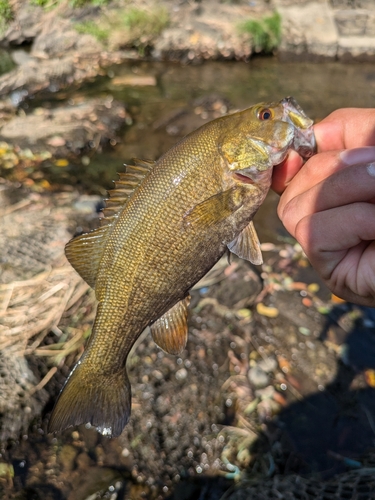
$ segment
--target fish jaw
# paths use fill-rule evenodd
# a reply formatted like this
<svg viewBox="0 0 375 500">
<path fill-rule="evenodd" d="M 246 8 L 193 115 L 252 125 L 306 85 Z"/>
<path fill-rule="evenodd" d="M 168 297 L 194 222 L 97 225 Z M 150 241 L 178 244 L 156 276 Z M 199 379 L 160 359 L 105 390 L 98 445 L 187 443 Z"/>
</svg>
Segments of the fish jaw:
<svg viewBox="0 0 375 500">
<path fill-rule="evenodd" d="M 284 120 L 289 122 L 294 128 L 294 136 L 292 144 L 292 148 L 305 159 L 308 159 L 316 153 L 317 149 L 316 141 L 313 129 L 313 121 L 305 113 L 293 97 L 288 97 L 281 100 L 280 103 L 283 107 L 284 111 Z"/>
</svg>

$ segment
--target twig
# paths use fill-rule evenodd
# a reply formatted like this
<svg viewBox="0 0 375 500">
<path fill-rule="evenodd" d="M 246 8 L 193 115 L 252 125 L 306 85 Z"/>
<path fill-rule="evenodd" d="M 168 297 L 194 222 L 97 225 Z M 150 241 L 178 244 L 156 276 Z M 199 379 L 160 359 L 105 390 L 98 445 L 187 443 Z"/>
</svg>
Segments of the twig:
<svg viewBox="0 0 375 500">
<path fill-rule="evenodd" d="M 32 389 L 30 391 L 30 395 L 32 395 L 43 388 L 49 381 L 54 375 L 57 372 L 58 368 L 56 367 L 52 367 L 39 383 Z"/>
</svg>

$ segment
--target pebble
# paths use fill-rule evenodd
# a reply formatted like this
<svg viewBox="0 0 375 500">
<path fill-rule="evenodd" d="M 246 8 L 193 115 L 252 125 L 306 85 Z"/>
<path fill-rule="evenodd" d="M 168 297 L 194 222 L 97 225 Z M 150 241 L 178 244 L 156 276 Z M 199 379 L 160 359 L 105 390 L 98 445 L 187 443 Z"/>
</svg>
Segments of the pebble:
<svg viewBox="0 0 375 500">
<path fill-rule="evenodd" d="M 176 376 L 177 380 L 182 380 L 186 379 L 186 378 L 188 374 L 187 370 L 184 368 L 182 368 L 176 372 Z"/>
<path fill-rule="evenodd" d="M 258 363 L 258 367 L 262 370 L 267 373 L 270 373 L 276 370 L 278 365 L 276 360 L 274 357 L 270 356 L 262 360 Z"/>
<path fill-rule="evenodd" d="M 77 454 L 77 449 L 74 447 L 70 445 L 64 445 L 61 450 L 59 455 L 59 459 L 61 466 L 63 470 L 68 472 L 73 470 L 74 468 L 74 464 Z"/>
<path fill-rule="evenodd" d="M 249 369 L 248 374 L 248 378 L 250 382 L 254 387 L 258 389 L 266 387 L 269 383 L 269 378 L 266 372 L 258 365 Z"/>
</svg>

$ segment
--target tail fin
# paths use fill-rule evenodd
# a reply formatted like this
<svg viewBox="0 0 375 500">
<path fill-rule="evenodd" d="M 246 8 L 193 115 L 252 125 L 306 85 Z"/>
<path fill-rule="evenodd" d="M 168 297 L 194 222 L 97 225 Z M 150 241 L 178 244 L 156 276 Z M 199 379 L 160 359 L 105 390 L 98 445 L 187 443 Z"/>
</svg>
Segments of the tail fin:
<svg viewBox="0 0 375 500">
<path fill-rule="evenodd" d="M 131 389 L 125 367 L 118 372 L 107 375 L 91 373 L 87 374 L 84 368 L 84 362 L 78 361 L 66 382 L 57 400 L 49 422 L 48 432 L 58 432 L 75 425 L 90 423 L 102 434 L 108 437 L 118 437 L 129 420 L 131 408 Z"/>
</svg>

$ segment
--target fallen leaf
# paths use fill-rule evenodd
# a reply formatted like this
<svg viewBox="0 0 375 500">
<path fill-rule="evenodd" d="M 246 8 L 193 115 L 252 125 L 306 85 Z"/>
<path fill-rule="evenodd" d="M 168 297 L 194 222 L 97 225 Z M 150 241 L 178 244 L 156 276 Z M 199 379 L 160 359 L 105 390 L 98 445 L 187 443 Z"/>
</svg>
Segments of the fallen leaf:
<svg viewBox="0 0 375 500">
<path fill-rule="evenodd" d="M 274 318 L 278 316 L 279 315 L 279 311 L 276 307 L 268 306 L 267 306 L 260 302 L 260 303 L 257 304 L 256 309 L 259 314 L 267 317 Z"/>
<path fill-rule="evenodd" d="M 58 159 L 54 161 L 55 166 L 60 167 L 65 167 L 69 165 L 69 161 L 66 159 L 65 159 L 61 158 L 63 159 Z"/>
<path fill-rule="evenodd" d="M 302 304 L 306 307 L 311 307 L 313 303 L 311 299 L 307 297 L 304 297 L 302 300 Z"/>
<path fill-rule="evenodd" d="M 312 283 L 307 286 L 307 290 L 311 293 L 316 293 L 320 290 L 320 286 L 316 283 Z"/>
<path fill-rule="evenodd" d="M 280 368 L 283 372 L 283 373 L 287 373 L 290 371 L 291 367 L 291 365 L 289 361 L 283 356 L 277 356 L 277 360 Z"/>
<path fill-rule="evenodd" d="M 375 370 L 371 369 L 369 369 L 364 372 L 366 382 L 370 387 L 375 388 Z"/>
<path fill-rule="evenodd" d="M 273 397 L 274 401 L 275 401 L 282 406 L 287 406 L 287 401 L 279 392 L 275 391 L 275 394 L 274 392 Z"/>
<path fill-rule="evenodd" d="M 339 304 L 347 302 L 343 299 L 333 294 L 331 294 L 331 301 L 334 303 Z"/>
<path fill-rule="evenodd" d="M 309 329 L 305 327 L 299 327 L 299 329 L 298 329 L 300 333 L 306 336 L 309 336 L 311 333 L 310 329 Z"/>
</svg>

